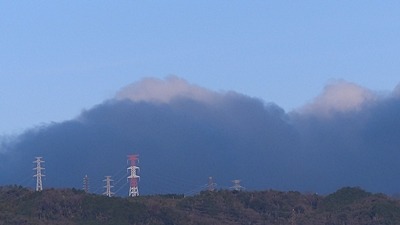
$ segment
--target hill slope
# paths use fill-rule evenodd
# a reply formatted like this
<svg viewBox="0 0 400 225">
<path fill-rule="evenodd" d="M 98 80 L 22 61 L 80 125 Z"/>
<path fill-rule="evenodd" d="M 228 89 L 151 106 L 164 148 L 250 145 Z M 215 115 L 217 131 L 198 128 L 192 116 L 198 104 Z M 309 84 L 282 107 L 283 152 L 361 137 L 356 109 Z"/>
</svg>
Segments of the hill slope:
<svg viewBox="0 0 400 225">
<path fill-rule="evenodd" d="M 220 224 L 224 225 L 243 224 L 296 224 L 300 225 L 323 224 L 337 225 L 350 224 L 354 225 L 361 224 L 365 225 L 388 224 L 400 224 L 400 202 L 381 194 L 372 194 L 357 188 L 343 188 L 334 193 L 327 196 L 320 196 L 312 194 L 302 194 L 298 192 L 282 192 L 273 190 L 254 192 L 235 192 L 224 190 L 213 192 L 204 192 L 192 197 L 184 197 L 180 195 L 169 195 L 143 196 L 135 198 L 123 198 L 99 196 L 72 189 L 51 189 L 37 192 L 16 186 L 0 187 L 0 225 L 11 225 L 15 224 L 36 225 L 48 224 L 57 225 L 84 224 L 114 224 L 118 225 L 131 224 L 183 224 L 187 225 L 196 224 Z"/>
</svg>

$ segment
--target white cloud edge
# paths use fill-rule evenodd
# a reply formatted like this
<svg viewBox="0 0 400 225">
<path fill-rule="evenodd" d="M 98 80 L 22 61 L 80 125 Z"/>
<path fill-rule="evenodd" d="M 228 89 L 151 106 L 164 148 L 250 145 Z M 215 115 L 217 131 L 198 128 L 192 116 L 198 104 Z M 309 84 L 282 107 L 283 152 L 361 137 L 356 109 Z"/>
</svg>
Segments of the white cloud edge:
<svg viewBox="0 0 400 225">
<path fill-rule="evenodd" d="M 209 103 L 215 101 L 216 98 L 218 98 L 218 93 L 196 85 L 190 83 L 183 79 L 176 76 L 169 76 L 164 79 L 152 78 L 143 78 L 142 80 L 133 83 L 123 88 L 116 94 L 115 98 L 118 100 L 128 99 L 135 102 L 138 102 L 142 101 L 156 103 L 168 103 L 177 98 L 186 98 Z"/>
</svg>

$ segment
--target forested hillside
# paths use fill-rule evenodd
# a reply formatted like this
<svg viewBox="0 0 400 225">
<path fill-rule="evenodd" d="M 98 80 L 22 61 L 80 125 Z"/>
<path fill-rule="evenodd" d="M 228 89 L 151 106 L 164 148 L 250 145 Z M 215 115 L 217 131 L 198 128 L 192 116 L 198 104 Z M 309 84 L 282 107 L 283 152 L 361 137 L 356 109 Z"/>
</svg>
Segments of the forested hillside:
<svg viewBox="0 0 400 225">
<path fill-rule="evenodd" d="M 160 224 L 192 225 L 209 224 L 227 225 L 240 224 L 269 224 L 274 225 L 282 224 L 313 225 L 318 224 L 341 225 L 348 224 L 355 225 L 400 224 L 400 202 L 381 194 L 373 194 L 358 188 L 343 188 L 327 196 L 321 196 L 314 194 L 304 194 L 297 192 L 282 192 L 273 190 L 252 192 L 239 192 L 224 190 L 212 192 L 203 192 L 195 196 L 185 197 L 181 195 L 167 195 L 145 196 L 133 198 L 108 197 L 96 195 L 73 189 L 49 189 L 42 192 L 37 192 L 18 186 L 0 187 L 0 225 L 45 225 L 91 224 L 95 225 L 108 224 L 122 225 L 143 224 L 155 225 Z"/>
</svg>

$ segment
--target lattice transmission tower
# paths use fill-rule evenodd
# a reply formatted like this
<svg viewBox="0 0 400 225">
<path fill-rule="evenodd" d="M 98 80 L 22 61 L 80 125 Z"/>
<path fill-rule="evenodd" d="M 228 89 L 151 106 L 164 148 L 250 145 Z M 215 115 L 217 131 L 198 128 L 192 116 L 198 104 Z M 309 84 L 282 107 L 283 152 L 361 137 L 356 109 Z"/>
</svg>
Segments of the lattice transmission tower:
<svg viewBox="0 0 400 225">
<path fill-rule="evenodd" d="M 36 177 L 36 191 L 41 191 L 43 190 L 42 177 L 46 176 L 41 172 L 46 168 L 42 167 L 42 163 L 46 162 L 42 160 L 42 157 L 34 157 L 37 159 L 32 163 L 36 163 L 36 167 L 32 169 L 37 171 L 36 172 L 36 174 L 32 176 L 35 177 Z"/>
<path fill-rule="evenodd" d="M 213 177 L 210 176 L 208 180 L 207 189 L 209 191 L 215 191 L 216 189 L 217 184 L 213 181 Z"/>
<path fill-rule="evenodd" d="M 106 179 L 102 180 L 107 183 L 106 184 L 106 185 L 103 187 L 107 189 L 106 190 L 103 194 L 109 197 L 111 197 L 115 194 L 111 191 L 111 188 L 115 187 L 111 185 L 111 183 L 113 180 L 112 181 L 111 176 L 105 176 Z"/>
<path fill-rule="evenodd" d="M 128 172 L 130 169 L 130 175 L 127 177 L 130 182 L 129 196 L 132 197 L 139 196 L 138 183 L 139 178 L 140 180 L 140 176 L 137 175 L 139 168 L 137 165 L 138 161 L 138 155 L 129 155 L 128 157 L 129 165 L 131 165 L 127 168 Z"/>
<path fill-rule="evenodd" d="M 232 190 L 237 191 L 241 191 L 245 189 L 244 187 L 240 185 L 241 180 L 232 180 L 233 184 L 233 186 L 229 188 Z"/>
<path fill-rule="evenodd" d="M 89 180 L 88 175 L 85 175 L 83 179 L 83 190 L 87 193 L 89 193 Z"/>
</svg>

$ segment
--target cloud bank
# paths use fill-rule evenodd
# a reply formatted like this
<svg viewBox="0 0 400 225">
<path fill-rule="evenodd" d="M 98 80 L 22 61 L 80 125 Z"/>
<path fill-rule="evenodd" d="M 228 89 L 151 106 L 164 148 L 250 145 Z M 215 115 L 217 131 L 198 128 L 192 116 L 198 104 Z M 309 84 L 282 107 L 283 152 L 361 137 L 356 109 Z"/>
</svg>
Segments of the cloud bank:
<svg viewBox="0 0 400 225">
<path fill-rule="evenodd" d="M 228 188 L 232 179 L 242 179 L 242 185 L 250 189 L 270 189 L 313 191 L 323 193 L 332 191 L 342 186 L 360 186 L 371 191 L 394 193 L 400 189 L 399 173 L 400 165 L 400 101 L 398 87 L 390 94 L 379 96 L 374 92 L 354 84 L 343 81 L 329 84 L 314 101 L 294 112 L 286 112 L 277 105 L 234 92 L 223 93 L 211 91 L 191 84 L 181 78 L 171 77 L 164 80 L 148 78 L 123 88 L 115 97 L 83 112 L 76 119 L 29 129 L 14 139 L 3 142 L 0 156 L 1 184 L 13 184 L 32 185 L 33 156 L 43 156 L 46 162 L 46 174 L 45 187 L 81 187 L 83 175 L 89 175 L 93 192 L 102 192 L 102 181 L 105 175 L 114 175 L 116 189 L 123 195 L 127 193 L 126 174 L 126 156 L 133 153 L 140 154 L 141 179 L 140 188 L 142 194 L 169 193 L 187 193 L 207 183 L 208 176 L 213 176 L 220 188 Z"/>
</svg>

